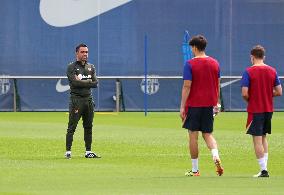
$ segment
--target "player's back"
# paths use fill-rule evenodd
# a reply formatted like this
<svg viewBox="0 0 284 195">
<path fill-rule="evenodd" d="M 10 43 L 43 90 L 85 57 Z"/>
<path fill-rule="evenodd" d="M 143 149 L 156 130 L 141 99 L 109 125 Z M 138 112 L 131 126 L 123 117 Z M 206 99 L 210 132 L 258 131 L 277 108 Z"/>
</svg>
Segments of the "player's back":
<svg viewBox="0 0 284 195">
<path fill-rule="evenodd" d="M 255 65 L 250 67 L 246 70 L 249 76 L 249 98 L 248 109 L 247 107 L 248 112 L 256 113 L 269 112 L 273 112 L 273 89 L 274 87 L 277 74 L 275 69 L 267 65 Z"/>
<path fill-rule="evenodd" d="M 203 107 L 214 106 L 217 104 L 218 94 L 219 81 L 220 73 L 218 61 L 211 57 L 205 57 L 203 58 L 194 58 L 190 60 L 189 61 L 189 65 L 191 66 L 192 76 L 192 81 L 191 88 L 188 100 L 188 105 L 194 107 Z"/>
</svg>

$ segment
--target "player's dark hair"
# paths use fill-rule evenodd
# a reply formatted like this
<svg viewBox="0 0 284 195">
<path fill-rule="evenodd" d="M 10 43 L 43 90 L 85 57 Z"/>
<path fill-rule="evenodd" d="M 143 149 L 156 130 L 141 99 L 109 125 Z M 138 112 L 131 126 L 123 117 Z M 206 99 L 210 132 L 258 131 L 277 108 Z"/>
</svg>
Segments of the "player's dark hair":
<svg viewBox="0 0 284 195">
<path fill-rule="evenodd" d="M 200 51 L 204 51 L 206 47 L 207 43 L 207 41 L 205 37 L 201 35 L 195 35 L 197 36 L 193 36 L 189 42 L 189 45 L 193 47 L 194 46 Z"/>
<path fill-rule="evenodd" d="M 77 46 L 76 47 L 76 52 L 78 52 L 81 46 L 82 47 L 88 47 L 86 44 L 82 43 Z"/>
<path fill-rule="evenodd" d="M 264 47 L 260 45 L 256 45 L 256 46 L 252 48 L 251 53 L 251 55 L 255 57 L 255 58 L 262 59 L 263 59 L 265 55 L 265 51 Z"/>
</svg>

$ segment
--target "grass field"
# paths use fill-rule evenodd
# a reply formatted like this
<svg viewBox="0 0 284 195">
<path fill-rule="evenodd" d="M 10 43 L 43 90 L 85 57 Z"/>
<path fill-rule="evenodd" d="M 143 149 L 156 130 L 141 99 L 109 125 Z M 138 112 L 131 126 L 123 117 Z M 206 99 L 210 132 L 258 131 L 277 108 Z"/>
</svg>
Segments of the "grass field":
<svg viewBox="0 0 284 195">
<path fill-rule="evenodd" d="M 253 151 L 251 138 L 245 134 L 244 128 L 246 117 L 246 113 L 222 113 L 216 117 L 214 135 L 218 142 L 222 160 L 226 173 L 221 177 L 216 176 L 210 153 L 200 136 L 200 167 L 201 177 L 185 177 L 183 173 L 191 167 L 187 149 L 187 132 L 180 127 L 181 123 L 177 113 L 151 113 L 146 117 L 141 113 L 120 113 L 119 115 L 99 113 L 95 113 L 93 150 L 103 157 L 99 159 L 87 159 L 83 157 L 84 152 L 83 131 L 81 123 L 75 133 L 71 160 L 64 159 L 65 145 L 65 134 L 68 115 L 63 112 L 10 113 L 2 112 L 0 116 L 0 194 L 8 195 L 17 194 L 100 194 L 179 194 L 202 195 L 279 195 L 284 194 L 284 126 L 283 121 L 284 113 L 274 113 L 273 124 L 273 132 L 269 139 L 270 144 L 269 163 L 270 178 L 252 178 L 259 170 Z"/>
</svg>

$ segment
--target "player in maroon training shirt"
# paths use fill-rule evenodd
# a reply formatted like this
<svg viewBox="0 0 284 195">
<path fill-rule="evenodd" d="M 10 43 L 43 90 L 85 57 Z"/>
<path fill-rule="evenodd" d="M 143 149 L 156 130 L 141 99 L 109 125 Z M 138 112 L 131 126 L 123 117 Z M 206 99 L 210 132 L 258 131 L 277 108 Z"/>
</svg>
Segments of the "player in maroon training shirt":
<svg viewBox="0 0 284 195">
<path fill-rule="evenodd" d="M 189 137 L 189 148 L 192 164 L 192 169 L 184 174 L 188 176 L 198 176 L 200 175 L 198 167 L 198 139 L 199 131 L 201 131 L 207 146 L 211 151 L 216 168 L 216 173 L 220 176 L 224 173 L 222 168 L 216 141 L 212 134 L 213 130 L 213 107 L 216 110 L 219 98 L 220 82 L 220 71 L 218 62 L 213 58 L 206 55 L 205 52 L 207 41 L 205 37 L 201 35 L 196 35 L 190 40 L 189 44 L 195 57 L 187 62 L 184 67 L 183 77 L 184 83 L 183 83 L 180 113 L 183 123 L 183 128 L 188 129 Z"/>
<path fill-rule="evenodd" d="M 260 166 L 260 172 L 253 177 L 269 177 L 269 174 L 267 170 L 268 150 L 268 144 L 266 134 L 271 134 L 271 122 L 273 111 L 273 96 L 282 96 L 282 88 L 276 70 L 270 66 L 264 64 L 265 55 L 265 50 L 262 46 L 258 45 L 251 50 L 251 60 L 252 64 L 243 74 L 241 83 L 242 89 L 242 96 L 248 102 L 247 109 L 248 115 L 246 127 L 247 127 L 247 134 L 252 135 L 256 157 Z"/>
</svg>

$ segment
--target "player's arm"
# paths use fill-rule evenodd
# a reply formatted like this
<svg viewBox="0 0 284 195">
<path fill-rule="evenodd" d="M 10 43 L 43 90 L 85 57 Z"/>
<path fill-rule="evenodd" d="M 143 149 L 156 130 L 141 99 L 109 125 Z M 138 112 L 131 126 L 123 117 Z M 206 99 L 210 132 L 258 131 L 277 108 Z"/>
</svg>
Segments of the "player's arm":
<svg viewBox="0 0 284 195">
<path fill-rule="evenodd" d="M 71 65 L 69 65 L 67 69 L 67 74 L 66 72 L 70 85 L 72 85 L 74 87 L 89 88 L 93 85 L 91 85 L 91 80 L 80 80 L 76 74 L 75 67 Z"/>
<path fill-rule="evenodd" d="M 220 75 L 219 73 L 218 86 L 218 91 L 217 96 L 218 94 L 217 101 L 218 101 L 216 106 L 213 107 L 213 109 L 214 115 L 212 116 L 216 116 L 221 110 L 221 97 L 220 92 L 221 94 L 221 86 L 220 82 L 221 83 Z"/>
<path fill-rule="evenodd" d="M 219 77 L 218 82 L 218 104 L 221 104 L 221 97 L 220 93 L 221 89 L 221 85 L 220 82 L 221 84 L 221 80 Z"/>
<path fill-rule="evenodd" d="M 184 80 L 183 86 L 182 89 L 181 101 L 180 108 L 180 116 L 182 119 L 183 121 L 185 118 L 185 114 L 186 116 L 185 109 L 185 104 L 190 92 L 191 85 L 192 81 L 190 80 Z"/>
<path fill-rule="evenodd" d="M 274 82 L 273 96 L 281 96 L 282 94 L 282 88 L 279 77 L 278 76 L 276 72 L 275 84 Z"/>
<path fill-rule="evenodd" d="M 192 81 L 192 77 L 191 66 L 187 61 L 184 66 L 183 75 L 183 80 L 184 80 L 183 84 L 181 97 L 180 112 L 180 116 L 182 120 L 184 120 L 186 116 L 185 109 L 185 105 L 190 92 L 191 85 Z"/>
<path fill-rule="evenodd" d="M 274 87 L 273 92 L 273 96 L 281 96 L 282 94 L 282 89 L 281 85 L 278 85 Z"/>
<path fill-rule="evenodd" d="M 241 83 L 241 93 L 243 98 L 247 103 L 249 100 L 249 91 L 250 79 L 249 75 L 247 71 L 245 71 L 242 76 Z"/>
<path fill-rule="evenodd" d="M 219 67 L 218 74 L 218 91 L 217 95 L 218 95 L 217 100 L 218 102 L 216 103 L 218 104 L 213 107 L 214 115 L 217 115 L 221 110 L 221 78 L 220 69 Z"/>
<path fill-rule="evenodd" d="M 249 101 L 249 98 L 248 87 L 242 87 L 242 95 L 243 99 L 247 102 Z"/>
</svg>

